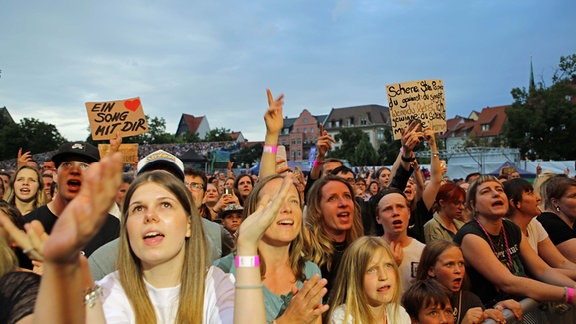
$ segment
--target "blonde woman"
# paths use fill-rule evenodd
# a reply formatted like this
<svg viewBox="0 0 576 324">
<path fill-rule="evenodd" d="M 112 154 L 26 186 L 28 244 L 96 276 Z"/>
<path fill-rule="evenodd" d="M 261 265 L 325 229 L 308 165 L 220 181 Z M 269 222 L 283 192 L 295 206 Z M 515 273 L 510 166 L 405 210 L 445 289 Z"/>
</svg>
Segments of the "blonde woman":
<svg viewBox="0 0 576 324">
<path fill-rule="evenodd" d="M 378 237 L 363 236 L 352 243 L 345 252 L 340 265 L 329 303 L 330 309 L 328 316 L 330 323 L 354 323 L 358 324 L 365 323 L 410 323 L 410 318 L 399 302 L 402 294 L 401 283 L 398 268 L 388 245 L 385 241 Z"/>
<path fill-rule="evenodd" d="M 25 166 L 20 167 L 11 179 L 9 190 L 6 201 L 17 208 L 23 216 L 31 211 L 46 204 L 46 200 L 43 188 L 42 177 L 38 170 L 32 167 L 24 165 Z"/>
</svg>

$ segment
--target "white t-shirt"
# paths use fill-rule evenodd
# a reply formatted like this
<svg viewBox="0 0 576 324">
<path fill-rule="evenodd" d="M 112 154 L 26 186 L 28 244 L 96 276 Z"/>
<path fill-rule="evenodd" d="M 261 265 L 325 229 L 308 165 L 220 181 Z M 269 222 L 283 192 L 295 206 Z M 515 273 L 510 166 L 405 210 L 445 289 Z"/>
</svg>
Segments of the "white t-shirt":
<svg viewBox="0 0 576 324">
<path fill-rule="evenodd" d="M 402 293 L 406 292 L 416 277 L 417 269 L 423 249 L 426 245 L 411 237 L 411 242 L 407 246 L 403 248 L 403 258 L 401 263 L 398 268 L 402 286 Z"/>
<path fill-rule="evenodd" d="M 206 276 L 205 283 L 203 318 L 203 323 L 209 324 L 233 323 L 234 305 L 234 276 L 225 273 L 218 268 L 211 266 Z M 116 323 L 135 323 L 134 313 L 130 303 L 120 283 L 118 272 L 116 271 L 106 276 L 98 282 L 103 291 L 102 302 L 105 316 L 107 323 L 111 324 Z M 158 324 L 169 323 L 175 323 L 179 303 L 178 299 L 179 297 L 180 285 L 168 288 L 155 288 L 145 281 L 146 287 L 150 298 L 155 310 Z"/>
<path fill-rule="evenodd" d="M 394 318 L 392 303 L 386 306 L 386 313 L 387 323 L 410 324 L 411 320 L 405 309 L 402 306 L 398 305 L 398 312 Z M 332 314 L 330 321 L 331 324 L 344 324 L 344 319 L 346 307 L 345 305 L 341 305 L 336 308 Z M 354 324 L 353 319 L 350 315 L 346 324 Z M 363 324 L 358 322 L 355 324 Z"/>
<path fill-rule="evenodd" d="M 542 241 L 548 237 L 548 234 L 540 222 L 534 217 L 529 223 L 527 227 L 527 231 L 528 235 L 527 239 L 531 247 L 538 253 L 538 243 Z"/>
</svg>

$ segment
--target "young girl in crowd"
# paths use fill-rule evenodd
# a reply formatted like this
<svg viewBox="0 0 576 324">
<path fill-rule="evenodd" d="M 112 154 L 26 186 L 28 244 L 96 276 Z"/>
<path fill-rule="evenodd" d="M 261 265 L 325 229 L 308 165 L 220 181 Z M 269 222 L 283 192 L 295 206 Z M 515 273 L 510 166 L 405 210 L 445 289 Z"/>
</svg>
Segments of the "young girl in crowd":
<svg viewBox="0 0 576 324">
<path fill-rule="evenodd" d="M 258 252 L 260 259 L 265 303 L 268 323 L 276 320 L 280 322 L 285 321 L 291 323 L 321 323 L 321 311 L 328 308 L 319 306 L 323 297 L 328 291 L 323 287 L 326 283 L 326 279 L 320 280 L 320 271 L 317 265 L 305 259 L 302 252 L 306 244 L 304 240 L 304 231 L 300 196 L 295 185 L 292 185 L 282 206 L 275 218 L 275 222 L 271 224 L 264 234 L 258 245 Z M 284 176 L 280 175 L 273 175 L 260 180 L 258 184 L 245 202 L 244 217 L 253 213 L 261 202 L 264 197 L 270 196 L 279 190 L 283 182 Z M 214 262 L 214 264 L 226 272 L 237 273 L 234 264 L 234 255 L 231 254 Z M 320 281 L 314 291 L 306 296 L 297 292 L 302 289 L 305 281 L 310 281 L 310 284 Z"/>
<path fill-rule="evenodd" d="M 344 253 L 333 288 L 329 302 L 330 306 L 328 317 L 330 323 L 410 323 L 410 318 L 400 303 L 402 289 L 397 265 L 386 242 L 378 237 L 364 236 L 353 242 Z"/>
<path fill-rule="evenodd" d="M 474 219 L 463 226 L 454 237 L 454 241 L 460 245 L 465 259 L 470 266 L 469 271 L 471 282 L 471 291 L 478 295 L 486 307 L 491 307 L 500 301 L 514 297 L 526 296 L 539 301 L 559 301 L 574 305 L 576 303 L 574 287 L 576 283 L 568 277 L 547 265 L 534 251 L 523 237 L 520 228 L 512 222 L 503 218 L 508 212 L 508 199 L 505 194 L 501 182 L 492 176 L 481 176 L 469 188 L 467 195 L 467 203 L 473 214 Z M 530 273 L 534 279 L 526 278 L 526 272 Z"/>
<path fill-rule="evenodd" d="M 428 279 L 414 282 L 408 290 L 404 294 L 402 298 L 402 303 L 410 317 L 412 324 L 453 324 L 454 320 L 453 311 L 446 289 L 434 280 Z"/>
<path fill-rule="evenodd" d="M 237 177 L 236 178 L 234 184 L 234 188 L 236 191 L 236 195 L 238 196 L 240 204 L 243 206 L 248 196 L 252 190 L 254 186 L 253 181 L 251 176 L 247 174 L 243 174 Z"/>
<path fill-rule="evenodd" d="M 11 179 L 9 191 L 6 201 L 17 208 L 23 216 L 31 211 L 46 204 L 45 195 L 42 187 L 43 185 L 41 174 L 37 170 L 32 167 L 24 165 L 25 166 L 20 167 Z"/>
<path fill-rule="evenodd" d="M 462 253 L 458 245 L 454 242 L 442 239 L 438 239 L 427 244 L 422 253 L 417 272 L 417 280 L 433 279 L 443 286 L 449 292 L 450 300 L 453 309 L 454 319 L 456 324 L 465 323 L 480 323 L 489 317 L 498 322 L 505 322 L 505 318 L 501 310 L 506 307 L 513 311 L 519 321 L 522 315 L 522 310 L 520 304 L 513 300 L 508 300 L 497 303 L 494 309 L 488 309 L 484 310 L 481 300 L 475 294 L 463 289 L 465 278 L 466 270 Z"/>
<path fill-rule="evenodd" d="M 233 317 L 234 293 L 233 279 L 218 269 L 208 265 L 208 246 L 199 215 L 193 205 L 191 194 L 182 181 L 165 171 L 152 171 L 140 175 L 128 189 L 122 211 L 121 233 L 118 260 L 118 270 L 103 278 L 99 283 L 104 290 L 103 305 L 105 317 L 108 323 L 122 323 L 127 321 L 140 323 L 169 322 L 192 322 L 196 323 L 231 322 Z M 179 301 L 178 307 L 174 307 L 174 303 Z"/>
</svg>

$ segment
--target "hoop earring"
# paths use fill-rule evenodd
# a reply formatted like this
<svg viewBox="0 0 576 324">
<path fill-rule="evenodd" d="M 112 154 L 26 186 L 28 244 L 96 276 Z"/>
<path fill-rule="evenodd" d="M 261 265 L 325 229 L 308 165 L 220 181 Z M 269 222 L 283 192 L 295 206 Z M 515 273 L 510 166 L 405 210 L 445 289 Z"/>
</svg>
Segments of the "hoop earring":
<svg viewBox="0 0 576 324">
<path fill-rule="evenodd" d="M 559 206 L 555 206 L 557 207 L 555 208 L 557 212 L 560 212 L 560 207 Z"/>
</svg>

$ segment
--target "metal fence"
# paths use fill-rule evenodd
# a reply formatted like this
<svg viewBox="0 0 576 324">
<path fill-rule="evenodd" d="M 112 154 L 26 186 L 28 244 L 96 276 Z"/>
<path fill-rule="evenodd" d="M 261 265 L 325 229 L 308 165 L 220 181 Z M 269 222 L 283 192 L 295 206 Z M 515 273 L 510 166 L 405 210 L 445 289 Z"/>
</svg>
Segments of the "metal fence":
<svg viewBox="0 0 576 324">
<path fill-rule="evenodd" d="M 576 312 L 573 306 L 560 303 L 541 303 L 529 298 L 527 298 L 520 301 L 523 311 L 523 316 L 522 320 L 518 321 L 510 310 L 506 309 L 503 311 L 508 324 L 522 323 L 529 324 L 569 324 L 576 323 Z M 495 320 L 489 319 L 483 322 L 485 324 L 496 324 Z"/>
</svg>

